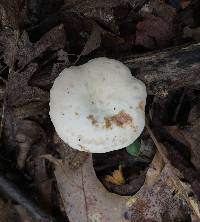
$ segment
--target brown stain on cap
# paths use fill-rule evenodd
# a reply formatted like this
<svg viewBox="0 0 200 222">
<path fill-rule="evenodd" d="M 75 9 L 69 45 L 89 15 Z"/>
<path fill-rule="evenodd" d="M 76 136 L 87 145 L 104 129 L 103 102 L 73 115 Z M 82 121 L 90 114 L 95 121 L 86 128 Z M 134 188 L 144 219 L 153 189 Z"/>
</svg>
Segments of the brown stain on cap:
<svg viewBox="0 0 200 222">
<path fill-rule="evenodd" d="M 104 117 L 105 127 L 106 128 L 111 128 L 112 126 L 112 124 L 114 124 L 120 127 L 124 127 L 124 125 L 132 125 L 133 121 L 133 118 L 127 113 L 123 111 L 120 111 L 119 113 L 110 117 Z"/>
<path fill-rule="evenodd" d="M 112 129 L 112 126 L 113 124 L 117 126 L 122 128 L 123 127 L 127 125 L 131 125 L 129 126 L 134 127 L 133 120 L 133 118 L 129 115 L 131 114 L 129 114 L 124 111 L 120 111 L 120 112 L 112 116 L 104 117 L 104 124 L 103 128 L 110 129 Z M 92 125 L 96 126 L 97 127 L 99 126 L 98 123 L 97 119 L 93 116 L 95 115 L 90 114 L 90 115 L 86 117 L 91 121 Z"/>
<path fill-rule="evenodd" d="M 140 101 L 137 107 L 139 109 L 143 111 L 145 110 L 145 106 L 143 101 Z"/>
<path fill-rule="evenodd" d="M 91 121 L 92 125 L 98 126 L 97 120 L 95 119 L 94 115 L 90 114 L 87 118 L 88 119 Z"/>
</svg>

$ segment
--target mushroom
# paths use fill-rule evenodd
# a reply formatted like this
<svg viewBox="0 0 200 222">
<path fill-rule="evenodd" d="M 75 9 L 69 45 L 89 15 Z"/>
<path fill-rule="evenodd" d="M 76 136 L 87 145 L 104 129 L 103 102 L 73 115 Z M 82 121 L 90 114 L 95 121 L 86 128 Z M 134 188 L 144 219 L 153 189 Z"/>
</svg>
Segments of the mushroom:
<svg viewBox="0 0 200 222">
<path fill-rule="evenodd" d="M 90 60 L 85 64 L 64 69 L 56 79 L 50 92 L 50 116 L 56 131 L 60 138 L 66 143 L 73 148 L 82 151 L 94 153 L 103 153 L 124 148 L 134 142 L 140 136 L 145 124 L 145 107 L 147 94 L 145 85 L 139 80 L 132 76 L 131 71 L 122 63 L 116 60 L 103 57 Z"/>
</svg>

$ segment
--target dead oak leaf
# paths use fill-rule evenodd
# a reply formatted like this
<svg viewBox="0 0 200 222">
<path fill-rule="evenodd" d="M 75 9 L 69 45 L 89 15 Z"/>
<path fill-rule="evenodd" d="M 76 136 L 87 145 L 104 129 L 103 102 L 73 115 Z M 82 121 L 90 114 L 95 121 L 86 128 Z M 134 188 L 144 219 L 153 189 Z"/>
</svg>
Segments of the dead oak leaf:
<svg viewBox="0 0 200 222">
<path fill-rule="evenodd" d="M 123 222 L 124 220 L 123 214 L 127 197 L 118 196 L 118 195 L 110 193 L 106 190 L 97 178 L 94 171 L 92 164 L 92 157 L 90 156 L 80 169 L 75 170 L 77 171 L 72 170 L 71 171 L 67 165 L 64 166 L 65 173 L 61 167 L 56 167 L 55 174 L 59 190 L 63 200 L 66 212 L 71 222 L 76 221 L 88 222 L 97 221 L 101 221 L 112 222 L 114 221 Z"/>
<path fill-rule="evenodd" d="M 37 69 L 37 67 L 38 67 L 36 63 L 31 63 L 26 69 L 20 72 L 13 72 L 8 81 L 7 86 L 7 95 L 8 101 L 10 106 L 16 107 L 24 105 L 31 102 L 46 101 L 48 101 L 49 97 L 48 93 L 47 93 L 40 89 L 36 87 L 28 86 L 28 82 L 31 77 Z"/>
<path fill-rule="evenodd" d="M 65 33 L 63 24 L 55 27 L 45 34 L 41 38 L 38 42 L 34 43 L 30 42 L 27 32 L 24 31 L 21 36 L 21 37 L 18 42 L 18 47 L 16 57 L 18 61 L 18 66 L 21 68 L 25 66 L 34 59 L 41 55 L 44 52 L 48 49 L 55 50 L 66 47 L 65 46 Z"/>
<path fill-rule="evenodd" d="M 111 222 L 115 221 L 120 222 L 125 222 L 124 214 L 125 204 L 128 198 L 116 195 L 108 192 L 97 178 L 93 167 L 92 156 L 87 153 L 87 159 L 84 159 L 84 163 L 75 168 L 71 166 L 71 158 L 68 157 L 73 155 L 74 151 L 70 148 L 64 147 L 66 152 L 70 153 L 66 157 L 65 161 L 57 161 L 53 159 L 52 163 L 55 162 L 55 175 L 57 183 L 58 188 L 64 205 L 65 210 L 70 222 L 74 222 L 78 221 L 85 222 L 102 221 Z M 51 162 L 52 157 L 48 158 Z M 77 156 L 77 150 L 76 153 Z"/>
</svg>

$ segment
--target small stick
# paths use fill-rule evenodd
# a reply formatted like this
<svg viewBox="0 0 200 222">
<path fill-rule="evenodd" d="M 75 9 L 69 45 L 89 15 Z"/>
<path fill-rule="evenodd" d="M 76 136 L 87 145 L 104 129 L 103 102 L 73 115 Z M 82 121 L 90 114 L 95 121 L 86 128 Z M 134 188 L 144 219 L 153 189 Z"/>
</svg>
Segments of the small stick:
<svg viewBox="0 0 200 222">
<path fill-rule="evenodd" d="M 7 179 L 1 174 L 0 175 L 0 192 L 11 198 L 11 199 L 19 204 L 25 208 L 33 218 L 35 221 L 40 222 L 55 222 L 55 219 L 48 215 L 39 208 L 34 202 L 24 195 L 20 189 L 17 186 Z"/>
</svg>

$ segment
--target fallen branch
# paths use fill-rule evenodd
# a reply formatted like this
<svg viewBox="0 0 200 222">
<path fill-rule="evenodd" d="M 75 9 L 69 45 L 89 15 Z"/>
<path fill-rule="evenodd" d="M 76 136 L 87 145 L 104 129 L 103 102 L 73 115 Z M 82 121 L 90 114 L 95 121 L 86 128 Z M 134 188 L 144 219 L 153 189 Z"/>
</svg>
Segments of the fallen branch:
<svg viewBox="0 0 200 222">
<path fill-rule="evenodd" d="M 25 208 L 33 218 L 35 221 L 40 222 L 51 222 L 55 221 L 55 220 L 40 209 L 34 202 L 24 195 L 20 189 L 14 184 L 7 179 L 2 175 L 0 173 L 0 192 L 5 195 L 12 199 L 12 200 L 16 202 Z"/>
<path fill-rule="evenodd" d="M 200 42 L 195 44 L 184 46 L 180 46 L 164 50 L 137 56 L 129 56 L 121 59 L 132 71 L 135 76 L 145 82 L 147 86 L 149 94 L 153 94 L 159 96 L 165 96 L 167 93 L 167 91 L 177 89 L 183 87 L 197 86 L 200 82 Z"/>
</svg>

